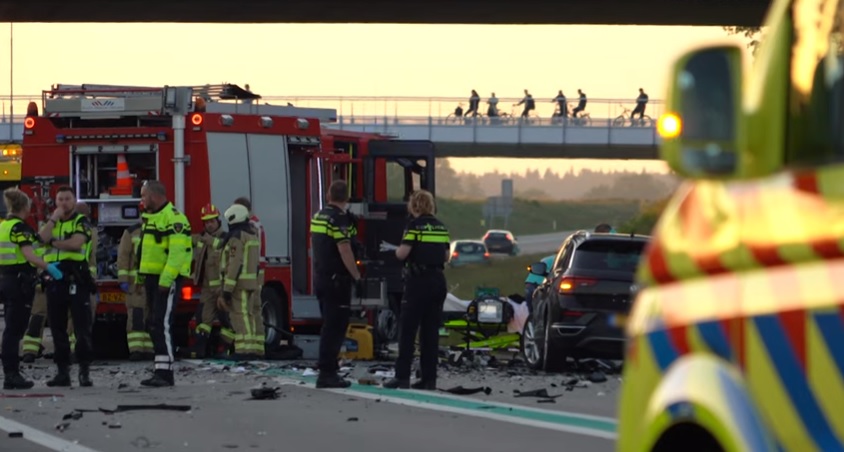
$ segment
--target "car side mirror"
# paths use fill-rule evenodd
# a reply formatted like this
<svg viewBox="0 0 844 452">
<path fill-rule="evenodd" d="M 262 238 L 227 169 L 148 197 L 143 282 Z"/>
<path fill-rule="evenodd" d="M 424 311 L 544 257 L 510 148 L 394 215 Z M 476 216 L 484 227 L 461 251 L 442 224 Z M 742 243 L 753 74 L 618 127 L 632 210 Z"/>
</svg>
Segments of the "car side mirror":
<svg viewBox="0 0 844 452">
<path fill-rule="evenodd" d="M 531 264 L 528 269 L 530 273 L 540 276 L 547 276 L 547 265 L 543 262 L 536 262 L 538 263 Z"/>
<path fill-rule="evenodd" d="M 661 156 L 675 172 L 685 177 L 695 179 L 727 179 L 737 177 L 740 171 L 740 150 L 741 134 L 745 131 L 741 107 L 742 65 L 742 49 L 736 46 L 713 46 L 688 53 L 679 59 L 674 67 L 666 102 L 666 112 L 658 119 L 657 130 L 662 138 Z"/>
</svg>

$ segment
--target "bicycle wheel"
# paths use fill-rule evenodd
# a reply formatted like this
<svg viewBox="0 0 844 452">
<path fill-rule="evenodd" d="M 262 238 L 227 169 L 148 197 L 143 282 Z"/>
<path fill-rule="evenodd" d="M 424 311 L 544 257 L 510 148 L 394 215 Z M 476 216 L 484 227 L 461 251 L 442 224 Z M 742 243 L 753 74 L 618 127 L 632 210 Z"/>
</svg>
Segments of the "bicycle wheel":
<svg viewBox="0 0 844 452">
<path fill-rule="evenodd" d="M 612 126 L 615 127 L 621 127 L 625 125 L 626 119 L 623 115 L 620 115 L 612 121 Z"/>
<path fill-rule="evenodd" d="M 646 115 L 641 119 L 640 125 L 643 127 L 653 127 L 655 123 L 654 122 L 651 117 L 650 117 Z"/>
</svg>

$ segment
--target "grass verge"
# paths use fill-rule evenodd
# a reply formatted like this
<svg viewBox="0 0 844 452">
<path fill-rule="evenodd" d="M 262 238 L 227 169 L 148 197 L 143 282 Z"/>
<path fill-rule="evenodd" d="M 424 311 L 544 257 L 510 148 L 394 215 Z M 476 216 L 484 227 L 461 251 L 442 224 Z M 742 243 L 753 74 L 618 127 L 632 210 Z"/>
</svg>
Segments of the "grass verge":
<svg viewBox="0 0 844 452">
<path fill-rule="evenodd" d="M 489 287 L 497 287 L 502 295 L 507 295 L 515 293 L 522 294 L 524 290 L 524 281 L 527 275 L 527 267 L 531 264 L 550 254 L 549 252 L 540 254 L 522 255 L 514 257 L 493 259 L 490 265 L 478 264 L 455 268 L 446 268 L 445 274 L 450 291 L 460 299 L 469 300 L 473 298 L 475 290 L 478 286 Z"/>
</svg>

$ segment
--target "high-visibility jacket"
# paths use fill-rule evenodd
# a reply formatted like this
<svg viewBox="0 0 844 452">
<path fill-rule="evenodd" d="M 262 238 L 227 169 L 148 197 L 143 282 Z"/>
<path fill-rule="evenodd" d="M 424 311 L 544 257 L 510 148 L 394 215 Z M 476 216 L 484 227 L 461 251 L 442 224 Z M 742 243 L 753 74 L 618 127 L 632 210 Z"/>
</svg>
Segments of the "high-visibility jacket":
<svg viewBox="0 0 844 452">
<path fill-rule="evenodd" d="M 192 246 L 190 236 L 190 225 L 186 216 L 168 202 L 156 212 L 147 212 L 143 214 L 145 221 L 142 227 L 139 251 L 140 260 L 138 271 L 139 275 L 160 275 L 159 286 L 168 288 L 178 276 L 189 277 L 192 252 Z"/>
<path fill-rule="evenodd" d="M 12 217 L 0 223 L 0 267 L 4 267 L 16 265 L 26 264 L 27 260 L 21 251 L 21 244 L 35 244 L 36 238 L 34 233 L 20 218 Z M 18 223 L 22 226 L 15 227 Z"/>
<path fill-rule="evenodd" d="M 210 233 L 206 230 L 199 234 L 192 235 L 193 255 L 193 271 L 191 276 L 195 285 L 199 285 L 203 287 L 216 287 L 220 285 L 221 279 L 220 258 L 223 232 L 222 228 L 218 228 L 214 233 Z"/>
<path fill-rule="evenodd" d="M 117 259 L 118 281 L 129 283 L 131 287 L 136 283 L 137 273 L 137 253 L 140 242 L 141 232 L 141 223 L 138 223 L 125 229 L 118 245 Z"/>
<path fill-rule="evenodd" d="M 66 220 L 61 219 L 55 223 L 52 232 L 53 240 L 60 241 L 69 239 L 76 234 L 83 234 L 86 238 L 86 243 L 78 250 L 69 251 L 60 249 L 53 247 L 49 247 L 44 254 L 44 260 L 47 262 L 71 261 L 76 262 L 86 262 L 88 247 L 91 240 L 91 228 L 88 219 L 83 215 L 79 213 L 75 213 L 70 219 Z"/>
<path fill-rule="evenodd" d="M 260 241 L 257 235 L 251 233 L 249 229 L 237 228 L 227 235 L 221 255 L 221 275 L 223 279 L 223 291 L 231 293 L 236 289 L 243 290 L 257 290 L 258 286 L 259 256 Z"/>
</svg>

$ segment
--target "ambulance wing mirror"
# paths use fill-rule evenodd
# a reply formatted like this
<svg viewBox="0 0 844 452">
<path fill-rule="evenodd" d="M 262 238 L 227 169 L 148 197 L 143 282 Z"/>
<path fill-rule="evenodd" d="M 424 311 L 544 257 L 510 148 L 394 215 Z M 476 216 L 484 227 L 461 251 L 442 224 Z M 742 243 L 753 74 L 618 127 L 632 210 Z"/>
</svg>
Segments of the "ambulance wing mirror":
<svg viewBox="0 0 844 452">
<path fill-rule="evenodd" d="M 739 145 L 743 128 L 741 111 L 742 49 L 736 46 L 711 46 L 685 54 L 674 66 L 666 102 L 666 111 L 657 121 L 657 130 L 663 140 L 661 147 L 661 157 L 669 164 L 670 168 L 682 176 L 694 179 L 729 179 L 737 176 L 739 172 Z"/>
</svg>

